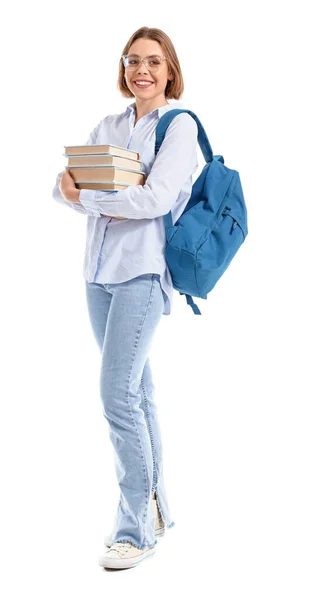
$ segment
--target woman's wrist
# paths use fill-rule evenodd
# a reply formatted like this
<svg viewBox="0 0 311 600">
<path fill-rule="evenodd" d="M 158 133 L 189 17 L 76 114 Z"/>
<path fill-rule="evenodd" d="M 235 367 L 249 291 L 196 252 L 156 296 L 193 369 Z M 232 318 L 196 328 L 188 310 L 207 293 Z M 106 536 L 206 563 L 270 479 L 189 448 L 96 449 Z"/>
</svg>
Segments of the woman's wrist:
<svg viewBox="0 0 311 600">
<path fill-rule="evenodd" d="M 66 195 L 66 199 L 69 201 L 78 203 L 79 202 L 80 190 L 78 189 L 73 189 L 69 191 L 68 191 Z"/>
</svg>

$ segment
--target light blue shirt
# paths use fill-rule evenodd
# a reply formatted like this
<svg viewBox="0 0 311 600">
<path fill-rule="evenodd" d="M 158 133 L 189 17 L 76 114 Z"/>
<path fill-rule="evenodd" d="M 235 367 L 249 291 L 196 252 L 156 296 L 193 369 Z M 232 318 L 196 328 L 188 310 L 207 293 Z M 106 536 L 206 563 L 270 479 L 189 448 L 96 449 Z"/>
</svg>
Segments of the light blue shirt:
<svg viewBox="0 0 311 600">
<path fill-rule="evenodd" d="M 184 108 L 181 102 L 172 102 L 154 110 L 140 118 L 134 127 L 135 116 L 135 101 L 122 113 L 109 115 L 102 119 L 89 136 L 87 144 L 108 144 L 120 146 L 139 152 L 143 170 L 146 174 L 146 181 L 144 185 L 130 185 L 123 190 L 107 192 L 84 189 L 80 191 L 80 204 L 64 200 L 57 184 L 63 171 L 58 174 L 52 194 L 54 199 L 87 216 L 87 229 L 83 271 L 83 276 L 89 282 L 104 283 L 117 283 L 126 281 L 145 273 L 159 273 L 164 301 L 164 314 L 170 314 L 173 295 L 172 279 L 165 260 L 165 249 L 166 241 L 163 215 L 171 211 L 174 225 L 182 213 L 189 199 L 192 189 L 192 177 L 198 166 L 197 155 L 197 147 L 198 127 L 194 119 L 187 113 L 178 114 L 167 128 L 165 137 L 156 156 L 154 151 L 155 145 L 155 130 L 159 119 L 165 112 L 174 108 Z M 126 217 L 126 221 L 115 219 L 116 216 Z M 100 216 L 104 213 L 110 217 Z"/>
</svg>

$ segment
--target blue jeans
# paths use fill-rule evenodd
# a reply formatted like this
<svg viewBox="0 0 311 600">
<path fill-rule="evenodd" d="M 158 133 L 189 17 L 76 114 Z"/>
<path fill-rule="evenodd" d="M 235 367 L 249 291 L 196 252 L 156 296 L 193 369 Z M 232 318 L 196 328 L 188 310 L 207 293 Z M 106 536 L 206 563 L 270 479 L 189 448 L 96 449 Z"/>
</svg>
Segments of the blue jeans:
<svg viewBox="0 0 311 600">
<path fill-rule="evenodd" d="M 120 490 L 120 496 L 112 532 L 112 543 L 129 541 L 139 548 L 144 548 L 156 545 L 155 532 L 155 521 L 152 504 L 152 499 L 155 491 L 160 513 L 167 528 L 171 528 L 175 523 L 171 520 L 164 483 L 161 437 L 156 404 L 154 400 L 154 388 L 148 355 L 154 334 L 163 312 L 164 300 L 158 274 L 148 273 L 122 283 L 101 284 L 86 281 L 86 291 L 88 311 L 93 332 L 101 353 L 100 394 L 102 409 L 109 426 L 109 434 L 114 450 L 116 475 Z"/>
</svg>

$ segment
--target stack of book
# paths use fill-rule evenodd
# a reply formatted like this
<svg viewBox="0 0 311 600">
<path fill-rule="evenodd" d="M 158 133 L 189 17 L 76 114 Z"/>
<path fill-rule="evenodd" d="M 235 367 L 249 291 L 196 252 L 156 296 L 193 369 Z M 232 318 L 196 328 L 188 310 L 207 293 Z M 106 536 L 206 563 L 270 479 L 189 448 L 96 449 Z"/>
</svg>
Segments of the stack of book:
<svg viewBox="0 0 311 600">
<path fill-rule="evenodd" d="M 146 173 L 142 171 L 142 164 L 139 153 L 116 145 L 108 145 L 94 144 L 96 145 L 64 146 L 65 150 L 64 156 L 68 157 L 68 164 L 66 167 L 74 181 L 77 189 L 85 189 L 107 191 L 115 191 L 124 189 L 130 185 L 144 185 L 146 180 Z M 115 217 L 113 218 L 123 219 L 123 217 Z"/>
</svg>

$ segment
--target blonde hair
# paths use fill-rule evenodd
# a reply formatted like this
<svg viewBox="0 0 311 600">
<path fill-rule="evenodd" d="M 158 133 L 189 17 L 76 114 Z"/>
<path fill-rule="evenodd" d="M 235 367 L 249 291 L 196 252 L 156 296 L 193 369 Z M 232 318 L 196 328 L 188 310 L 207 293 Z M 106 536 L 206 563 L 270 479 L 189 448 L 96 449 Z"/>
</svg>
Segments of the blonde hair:
<svg viewBox="0 0 311 600">
<path fill-rule="evenodd" d="M 122 55 L 126 55 L 131 46 L 136 40 L 141 38 L 155 40 L 163 47 L 163 54 L 167 59 L 168 70 L 173 79 L 172 81 L 168 81 L 164 92 L 167 99 L 174 99 L 179 100 L 184 90 L 184 83 L 180 65 L 174 46 L 170 39 L 162 30 L 155 28 L 142 27 L 133 33 L 123 49 Z M 117 86 L 123 97 L 130 98 L 135 97 L 133 93 L 128 88 L 124 77 L 125 71 L 122 57 L 121 55 L 119 66 L 119 72 Z"/>
</svg>

